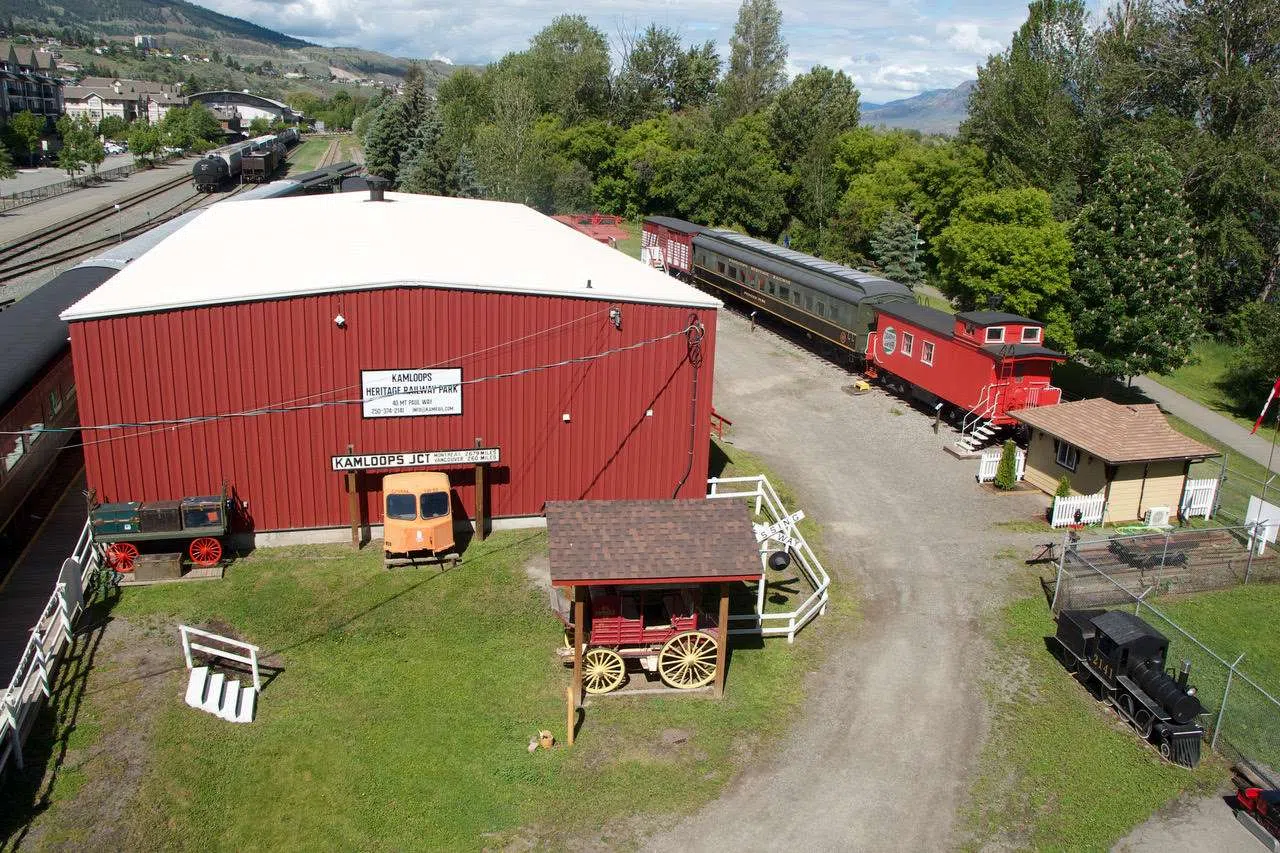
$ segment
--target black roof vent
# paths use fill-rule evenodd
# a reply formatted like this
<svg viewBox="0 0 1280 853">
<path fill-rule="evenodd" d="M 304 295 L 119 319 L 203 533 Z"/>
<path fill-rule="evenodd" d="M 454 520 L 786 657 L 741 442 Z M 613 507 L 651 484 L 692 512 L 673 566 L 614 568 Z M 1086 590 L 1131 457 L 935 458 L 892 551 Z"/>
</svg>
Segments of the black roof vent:
<svg viewBox="0 0 1280 853">
<path fill-rule="evenodd" d="M 383 177 L 375 175 L 368 175 L 365 179 L 368 185 L 370 195 L 368 201 L 379 202 L 385 201 L 384 196 L 385 187 L 391 182 Z"/>
</svg>

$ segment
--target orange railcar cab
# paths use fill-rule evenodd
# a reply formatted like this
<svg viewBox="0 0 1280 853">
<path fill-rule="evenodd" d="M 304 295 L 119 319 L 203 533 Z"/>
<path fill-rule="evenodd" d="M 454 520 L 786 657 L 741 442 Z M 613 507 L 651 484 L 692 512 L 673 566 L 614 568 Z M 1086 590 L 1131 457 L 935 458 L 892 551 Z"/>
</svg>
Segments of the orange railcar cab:
<svg viewBox="0 0 1280 853">
<path fill-rule="evenodd" d="M 384 509 L 384 550 L 387 555 L 428 552 L 432 555 L 439 555 L 455 547 L 449 479 L 443 472 L 412 472 L 386 475 L 383 479 Z"/>
</svg>

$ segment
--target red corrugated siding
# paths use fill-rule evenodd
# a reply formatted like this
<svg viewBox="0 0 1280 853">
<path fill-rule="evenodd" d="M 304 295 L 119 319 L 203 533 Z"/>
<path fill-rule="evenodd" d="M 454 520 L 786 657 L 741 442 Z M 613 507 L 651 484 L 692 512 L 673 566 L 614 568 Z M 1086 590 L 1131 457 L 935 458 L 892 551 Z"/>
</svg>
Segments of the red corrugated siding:
<svg viewBox="0 0 1280 853">
<path fill-rule="evenodd" d="M 255 529 L 272 530 L 345 525 L 349 515 L 342 475 L 330 470 L 330 457 L 353 445 L 357 453 L 468 448 L 479 437 L 502 450 L 502 462 L 491 471 L 490 510 L 497 517 L 539 514 L 545 500 L 589 498 L 670 498 L 689 464 L 692 376 L 684 335 L 598 360 L 464 387 L 462 416 L 363 419 L 358 404 L 184 426 L 85 432 L 88 478 L 102 500 L 154 500 L 217 492 L 224 477 L 245 501 Z M 610 303 L 591 300 L 414 288 L 397 288 L 221 306 L 71 323 L 71 336 L 83 424 L 106 424 L 232 413 L 261 407 L 360 398 L 360 370 L 460 365 L 464 381 L 601 352 L 680 330 L 694 313 L 706 327 L 693 438 L 692 469 L 678 497 L 705 495 L 716 311 L 623 303 L 621 332 L 607 319 Z M 380 473 L 364 474 L 366 521 L 380 522 Z M 448 468 L 466 513 L 474 511 L 472 468 Z M 345 330 L 332 323 L 339 312 L 349 319 Z"/>
</svg>

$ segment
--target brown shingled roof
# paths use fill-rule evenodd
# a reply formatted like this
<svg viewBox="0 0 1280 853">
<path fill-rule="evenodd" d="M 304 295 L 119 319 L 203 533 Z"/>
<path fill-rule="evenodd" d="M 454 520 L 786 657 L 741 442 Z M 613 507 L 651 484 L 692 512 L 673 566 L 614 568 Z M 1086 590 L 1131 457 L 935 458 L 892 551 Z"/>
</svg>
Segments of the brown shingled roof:
<svg viewBox="0 0 1280 853">
<path fill-rule="evenodd" d="M 1098 398 L 1009 412 L 1011 416 L 1024 423 L 1069 443 L 1111 464 L 1119 463 L 1202 458 L 1221 455 L 1216 450 L 1192 439 L 1173 429 L 1156 404 L 1125 405 Z"/>
<path fill-rule="evenodd" d="M 546 503 L 550 570 L 552 585 L 618 583 L 645 584 L 672 581 L 722 581 L 756 579 L 762 574 L 759 553 L 746 503 L 736 499 L 694 500 L 572 501 Z"/>
</svg>

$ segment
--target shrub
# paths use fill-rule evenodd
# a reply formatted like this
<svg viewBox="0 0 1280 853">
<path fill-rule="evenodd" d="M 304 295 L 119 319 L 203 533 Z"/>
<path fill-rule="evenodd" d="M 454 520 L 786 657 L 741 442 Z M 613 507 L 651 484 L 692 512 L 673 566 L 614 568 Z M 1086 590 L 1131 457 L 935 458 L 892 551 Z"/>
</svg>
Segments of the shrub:
<svg viewBox="0 0 1280 853">
<path fill-rule="evenodd" d="M 1000 459 L 994 482 L 996 487 L 1003 490 L 1010 490 L 1015 488 L 1017 482 L 1016 465 L 1016 446 L 1013 440 L 1006 440 L 1003 445 Z"/>
<path fill-rule="evenodd" d="M 1061 498 L 1065 498 L 1071 496 L 1072 488 L 1069 476 L 1063 475 L 1058 482 L 1054 497 Z"/>
</svg>

